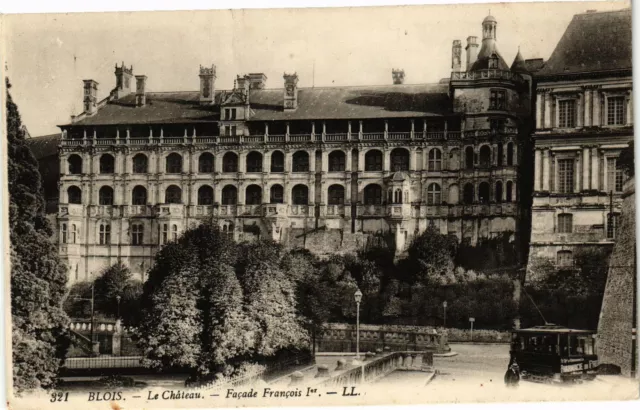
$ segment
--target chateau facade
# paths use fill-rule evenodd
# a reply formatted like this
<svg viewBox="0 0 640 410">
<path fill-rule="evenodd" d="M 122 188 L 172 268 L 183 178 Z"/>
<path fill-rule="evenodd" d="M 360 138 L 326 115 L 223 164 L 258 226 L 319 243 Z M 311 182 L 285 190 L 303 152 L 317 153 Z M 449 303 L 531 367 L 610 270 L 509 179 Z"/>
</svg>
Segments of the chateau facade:
<svg viewBox="0 0 640 410">
<path fill-rule="evenodd" d="M 532 78 L 528 62 L 519 54 L 509 66 L 496 49 L 497 20 L 489 15 L 482 23 L 482 43 L 474 35 L 467 38 L 464 67 L 461 40 L 452 42 L 452 76 L 435 84 L 404 85 L 404 70 L 392 70 L 392 86 L 299 88 L 297 74 L 284 74 L 282 88 L 268 89 L 264 73 L 237 76 L 233 90 L 216 90 L 216 66 L 199 68 L 199 92 L 149 92 L 146 75 L 134 75 L 132 67 L 115 66 L 116 87 L 105 100 L 98 101 L 98 83 L 84 79 L 84 112 L 61 127 L 58 228 L 60 253 L 69 266 L 70 283 L 89 279 L 103 268 L 121 260 L 142 278 L 160 247 L 202 221 L 212 221 L 238 241 L 265 236 L 293 247 L 304 247 L 320 253 L 353 250 L 365 244 L 370 236 L 383 236 L 392 241 L 398 253 L 404 251 L 412 239 L 432 224 L 443 233 L 471 243 L 502 233 L 511 233 L 516 241 L 528 228 L 528 215 L 519 202 L 528 180 L 522 178 L 531 130 Z"/>
<path fill-rule="evenodd" d="M 617 164 L 620 153 L 633 140 L 631 38 L 631 9 L 609 12 L 589 12 L 575 16 L 546 64 L 536 75 L 537 90 L 536 94 L 535 169 L 530 262 L 537 257 L 545 258 L 562 267 L 572 266 L 576 252 L 585 247 L 612 247 L 617 234 L 625 175 Z M 595 38 L 600 46 L 594 45 Z"/>
</svg>

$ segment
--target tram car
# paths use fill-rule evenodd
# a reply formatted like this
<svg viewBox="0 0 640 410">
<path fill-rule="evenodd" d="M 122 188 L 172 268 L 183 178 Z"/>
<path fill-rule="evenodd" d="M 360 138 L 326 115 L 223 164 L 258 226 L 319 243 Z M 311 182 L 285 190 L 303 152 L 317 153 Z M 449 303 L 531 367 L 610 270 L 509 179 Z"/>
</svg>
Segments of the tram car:
<svg viewBox="0 0 640 410">
<path fill-rule="evenodd" d="M 509 369 L 516 364 L 521 379 L 535 382 L 554 383 L 572 383 L 595 379 L 597 371 L 597 357 L 595 347 L 595 331 L 579 330 L 548 324 L 547 325 L 515 330 L 512 333 Z"/>
</svg>

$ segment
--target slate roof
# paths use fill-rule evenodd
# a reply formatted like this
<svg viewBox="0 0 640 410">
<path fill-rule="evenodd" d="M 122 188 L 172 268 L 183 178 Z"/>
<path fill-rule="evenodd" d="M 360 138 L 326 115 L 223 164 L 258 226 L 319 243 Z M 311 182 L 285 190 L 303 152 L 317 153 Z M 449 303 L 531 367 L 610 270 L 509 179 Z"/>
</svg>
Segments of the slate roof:
<svg viewBox="0 0 640 410">
<path fill-rule="evenodd" d="M 528 71 L 526 63 L 521 54 L 520 50 L 518 50 L 518 52 L 511 67 L 511 71 L 521 73 L 527 73 Z"/>
<path fill-rule="evenodd" d="M 534 59 L 529 59 L 525 60 L 525 66 L 528 72 L 533 73 L 537 72 L 539 70 L 543 67 L 545 62 L 542 58 L 536 58 Z"/>
<path fill-rule="evenodd" d="M 50 156 L 57 156 L 58 150 L 58 146 L 60 143 L 61 137 L 61 133 L 46 135 L 44 136 L 34 137 L 26 139 L 26 142 L 36 159 L 40 160 L 41 159 Z"/>
<path fill-rule="evenodd" d="M 300 88 L 298 92 L 298 108 L 294 111 L 284 111 L 284 89 L 250 90 L 250 102 L 253 115 L 251 121 L 333 119 L 358 119 L 439 116 L 452 113 L 447 84 L 434 84 L 343 87 L 328 87 Z M 95 115 L 86 117 L 70 125 L 99 125 L 210 122 L 219 120 L 219 105 L 222 98 L 229 95 L 228 91 L 216 91 L 215 104 L 209 106 L 199 105 L 199 91 L 181 92 L 146 93 L 146 106 L 135 107 L 135 94 L 130 94 L 101 107 Z"/>
<path fill-rule="evenodd" d="M 632 64 L 632 18 L 631 9 L 605 12 L 590 12 L 575 15 L 545 66 L 538 72 L 536 76 L 548 76 L 619 70 L 631 70 Z"/>
<path fill-rule="evenodd" d="M 494 39 L 483 39 L 482 43 L 481 48 L 478 54 L 477 59 L 473 64 L 470 71 L 474 71 L 481 70 L 489 68 L 489 60 L 491 56 L 495 54 L 498 58 L 498 65 L 497 69 L 502 70 L 509 70 L 509 67 L 506 62 L 497 49 L 496 43 Z"/>
</svg>

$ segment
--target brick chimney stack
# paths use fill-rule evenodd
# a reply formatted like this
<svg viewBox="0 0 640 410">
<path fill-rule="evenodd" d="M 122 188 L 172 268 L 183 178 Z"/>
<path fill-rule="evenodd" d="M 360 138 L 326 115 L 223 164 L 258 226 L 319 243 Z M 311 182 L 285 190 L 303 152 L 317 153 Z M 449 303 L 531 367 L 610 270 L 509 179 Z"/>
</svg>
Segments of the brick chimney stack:
<svg viewBox="0 0 640 410">
<path fill-rule="evenodd" d="M 461 71 L 461 52 L 462 48 L 460 40 L 454 40 L 452 46 L 452 67 L 451 67 L 454 72 L 458 72 Z"/>
<path fill-rule="evenodd" d="M 297 73 L 290 74 L 284 73 L 283 77 L 284 79 L 284 111 L 293 111 L 297 109 L 298 105 L 298 77 Z"/>
<path fill-rule="evenodd" d="M 403 69 L 392 69 L 392 73 L 393 83 L 394 85 L 403 84 L 405 79 L 405 73 Z"/>
<path fill-rule="evenodd" d="M 122 65 L 119 67 L 116 62 L 115 68 L 116 84 L 115 92 L 117 100 L 118 99 L 131 93 L 131 81 L 133 77 L 133 65 L 129 68 L 126 67 L 122 61 Z"/>
<path fill-rule="evenodd" d="M 94 114 L 97 110 L 97 99 L 98 83 L 95 81 L 90 79 L 88 80 L 83 80 L 84 86 L 84 92 L 83 101 L 84 113 L 90 115 Z"/>
<path fill-rule="evenodd" d="M 476 36 L 469 36 L 467 39 L 467 45 L 465 49 L 466 51 L 466 71 L 469 71 L 477 59 L 478 51 L 478 41 Z"/>
<path fill-rule="evenodd" d="M 147 77 L 144 75 L 136 75 L 136 106 L 139 107 L 146 105 L 146 81 Z"/>
<path fill-rule="evenodd" d="M 200 66 L 199 76 L 200 78 L 200 104 L 213 104 L 215 101 L 215 90 L 216 70 L 216 66 L 212 65 L 211 67 L 206 67 Z"/>
</svg>

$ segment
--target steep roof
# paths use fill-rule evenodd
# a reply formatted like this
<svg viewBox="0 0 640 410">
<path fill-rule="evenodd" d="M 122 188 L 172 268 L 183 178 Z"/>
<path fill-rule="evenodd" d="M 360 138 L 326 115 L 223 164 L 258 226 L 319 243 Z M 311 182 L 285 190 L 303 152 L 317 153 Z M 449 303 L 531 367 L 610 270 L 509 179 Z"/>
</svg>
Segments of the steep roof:
<svg viewBox="0 0 640 410">
<path fill-rule="evenodd" d="M 250 90 L 250 102 L 253 113 L 251 121 L 332 119 L 350 119 L 439 116 L 451 113 L 448 91 L 448 84 L 435 84 L 373 86 L 300 88 L 298 92 L 298 108 L 294 111 L 284 111 L 284 89 Z M 220 101 L 228 92 L 216 91 L 214 104 L 209 106 L 199 104 L 199 91 L 183 92 L 146 93 L 146 105 L 141 107 L 135 107 L 135 95 L 131 94 L 110 102 L 100 108 L 95 115 L 86 117 L 70 125 L 98 125 L 211 122 L 219 120 Z"/>
<path fill-rule="evenodd" d="M 476 60 L 473 64 L 470 71 L 474 71 L 481 70 L 489 68 L 489 59 L 494 55 L 496 55 L 498 59 L 498 64 L 497 69 L 502 70 L 509 70 L 509 67 L 506 62 L 497 49 L 497 46 L 495 40 L 491 38 L 486 38 L 488 39 L 483 39 L 481 47 Z"/>
<path fill-rule="evenodd" d="M 575 15 L 545 66 L 538 72 L 536 76 L 548 76 L 619 70 L 631 70 L 632 64 L 632 18 L 631 9 L 605 12 L 590 12 Z"/>
<path fill-rule="evenodd" d="M 531 73 L 534 73 L 541 69 L 544 65 L 544 60 L 541 58 L 535 58 L 533 59 L 529 59 L 525 60 L 525 66 L 527 71 Z"/>
<path fill-rule="evenodd" d="M 520 50 L 518 50 L 518 52 L 511 67 L 511 71 L 521 73 L 525 72 L 524 73 L 528 72 L 527 67 L 527 66 L 524 59 L 521 54 Z"/>
<path fill-rule="evenodd" d="M 40 160 L 41 159 L 49 156 L 53 156 L 57 155 L 58 149 L 58 145 L 60 144 L 61 136 L 60 132 L 55 134 L 29 138 L 26 139 L 27 146 L 28 145 L 36 159 Z"/>
</svg>

